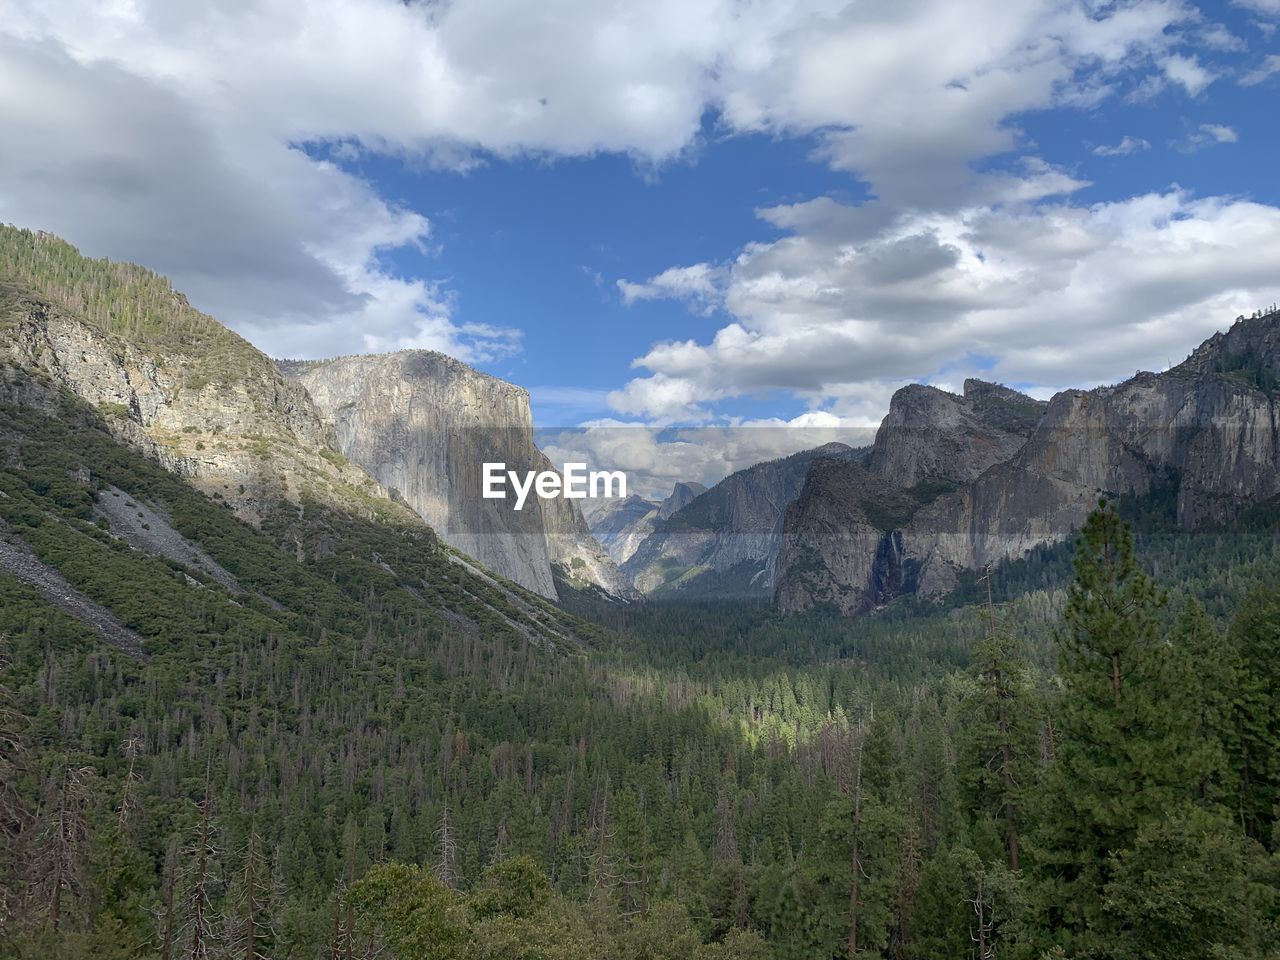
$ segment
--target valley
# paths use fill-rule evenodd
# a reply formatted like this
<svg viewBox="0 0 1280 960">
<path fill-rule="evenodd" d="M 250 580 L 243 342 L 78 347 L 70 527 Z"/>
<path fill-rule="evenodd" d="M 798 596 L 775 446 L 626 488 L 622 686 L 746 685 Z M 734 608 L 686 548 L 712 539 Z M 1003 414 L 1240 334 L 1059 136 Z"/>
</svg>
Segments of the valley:
<svg viewBox="0 0 1280 960">
<path fill-rule="evenodd" d="M 750 466 L 710 486 L 678 482 L 666 500 L 529 500 L 519 512 L 479 497 L 484 462 L 555 472 L 534 442 L 528 392 L 438 353 L 418 350 L 308 362 L 272 361 L 142 267 L 89 259 L 51 236 L 0 227 L 0 830 L 0 955 L 7 957 L 327 957 L 756 960 L 866 955 L 944 960 L 982 948 L 1004 957 L 1273 956 L 1280 942 L 1278 741 L 1280 314 L 1241 319 L 1169 370 L 1044 401 L 974 378 L 957 394 L 918 384 L 898 389 L 871 446 L 834 443 Z M 1216 952 L 1187 953 L 1191 937 Z"/>
</svg>

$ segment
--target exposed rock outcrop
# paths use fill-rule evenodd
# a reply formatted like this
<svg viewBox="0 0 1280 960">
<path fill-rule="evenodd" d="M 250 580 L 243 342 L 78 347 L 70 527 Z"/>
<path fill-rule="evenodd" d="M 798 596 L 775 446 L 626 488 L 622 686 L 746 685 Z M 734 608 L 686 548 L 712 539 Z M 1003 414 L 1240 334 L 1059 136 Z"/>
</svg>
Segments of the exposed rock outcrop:
<svg viewBox="0 0 1280 960">
<path fill-rule="evenodd" d="M 999 385 L 971 378 L 964 383 L 964 396 L 957 396 L 928 385 L 910 385 L 897 391 L 891 401 L 890 410 L 880 426 L 868 462 L 869 470 L 905 488 L 929 481 L 971 482 L 996 463 L 1007 461 L 1020 449 L 1045 410 L 1046 404 Z"/>
<path fill-rule="evenodd" d="M 784 613 L 826 607 L 849 613 L 864 612 L 905 593 L 932 596 L 951 590 L 959 572 L 1022 555 L 1032 547 L 1071 536 L 1101 496 L 1172 496 L 1178 525 L 1190 531 L 1227 522 L 1243 509 L 1280 493 L 1280 314 L 1241 320 L 1197 349 L 1188 360 L 1161 374 L 1141 373 L 1119 385 L 1057 394 L 1019 444 L 1020 427 L 996 436 L 962 418 L 951 418 L 949 429 L 919 432 L 929 449 L 896 450 L 894 413 L 887 417 L 869 465 L 887 502 L 904 495 L 918 502 L 906 514 L 878 524 L 867 519 L 863 494 L 871 480 L 815 468 L 785 522 L 785 543 L 776 578 L 776 599 Z M 998 408 L 1022 410 L 1018 424 L 1031 422 L 1025 399 L 1001 393 Z M 994 395 L 988 388 L 969 390 L 964 399 Z M 894 484 L 894 471 L 916 484 Z M 931 488 L 935 478 L 953 486 Z M 944 465 L 953 461 L 963 465 L 948 472 Z M 986 411 L 985 428 L 997 425 Z"/>
<path fill-rule="evenodd" d="M 708 489 L 698 482 L 679 482 L 674 485 L 672 494 L 660 503 L 658 510 L 658 519 L 666 520 L 689 504 Z"/>
<path fill-rule="evenodd" d="M 144 335 L 124 336 L 41 295 L 7 284 L 0 287 L 0 355 L 22 368 L 38 371 L 98 409 L 113 434 L 211 495 L 225 499 L 243 519 L 257 523 L 281 501 L 299 503 L 308 496 L 366 515 L 411 520 L 411 512 L 391 501 L 386 491 L 334 449 L 333 438 L 302 388 L 286 381 L 268 358 L 211 318 L 194 311 L 176 294 L 172 294 L 175 326 L 180 322 L 193 333 L 154 344 Z"/>
<path fill-rule="evenodd" d="M 553 469 L 534 444 L 528 392 L 434 351 L 405 351 L 391 354 L 347 357 L 315 362 L 280 362 L 281 369 L 307 391 L 334 433 L 338 448 L 418 513 L 447 542 L 500 575 L 546 597 L 557 598 L 556 574 L 571 582 L 595 585 L 615 596 L 633 596 L 629 584 L 591 535 L 576 501 L 531 499 L 516 512 L 509 501 L 482 498 L 483 463 L 500 462 L 517 471 Z"/>
<path fill-rule="evenodd" d="M 622 500 L 598 500 L 590 502 L 583 511 L 594 535 L 616 563 L 621 566 L 635 554 L 659 522 L 667 519 L 690 503 L 707 489 L 704 485 L 694 482 L 680 482 L 675 484 L 671 495 L 660 501 L 647 500 L 633 494 Z"/>
</svg>

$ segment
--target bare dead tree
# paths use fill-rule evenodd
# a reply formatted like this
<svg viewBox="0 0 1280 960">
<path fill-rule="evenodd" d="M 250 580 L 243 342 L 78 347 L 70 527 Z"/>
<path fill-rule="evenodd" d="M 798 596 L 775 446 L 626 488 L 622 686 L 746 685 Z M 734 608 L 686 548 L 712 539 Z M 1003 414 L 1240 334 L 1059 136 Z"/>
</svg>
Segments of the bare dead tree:
<svg viewBox="0 0 1280 960">
<path fill-rule="evenodd" d="M 434 871 L 436 877 L 443 885 L 455 890 L 458 884 L 457 853 L 457 844 L 450 817 L 448 798 L 446 797 L 442 806 L 440 821 L 435 834 L 437 849 L 437 855 Z"/>
<path fill-rule="evenodd" d="M 129 736 L 121 745 L 122 752 L 127 759 L 128 765 L 117 812 L 117 825 L 122 834 L 127 830 L 131 817 L 137 806 L 137 786 L 139 779 L 136 773 L 136 761 L 144 746 L 143 738 L 136 736 Z"/>
<path fill-rule="evenodd" d="M 988 897 L 985 874 L 980 870 L 977 875 L 977 887 L 974 897 L 967 900 L 973 907 L 976 919 L 976 926 L 970 937 L 977 949 L 976 960 L 995 960 L 995 944 L 993 936 L 994 920 L 992 905 Z"/>
<path fill-rule="evenodd" d="M 175 910 L 175 898 L 179 874 L 179 844 L 175 841 L 170 844 L 164 868 L 163 891 L 163 903 L 159 917 L 162 933 L 161 960 L 173 960 L 177 933 L 177 918 Z"/>
<path fill-rule="evenodd" d="M 267 915 L 267 901 L 270 895 L 268 865 L 263 849 L 263 843 L 256 830 L 256 819 L 251 819 L 229 897 L 226 918 L 227 933 L 226 939 L 228 956 L 240 960 L 268 960 L 266 952 L 273 935 Z"/>
<path fill-rule="evenodd" d="M 15 705 L 12 692 L 7 685 L 0 683 L 0 840 L 4 849 L 0 854 L 0 882 L 0 905 L 0 930 L 12 923 L 19 910 L 21 884 L 6 882 L 21 875 L 25 862 L 22 850 L 29 836 L 33 816 L 28 803 L 18 787 L 20 776 L 27 766 L 28 756 L 23 731 L 26 721 Z M 0 636 L 0 672 L 9 664 L 7 637 Z"/>
<path fill-rule="evenodd" d="M 593 896 L 612 894 L 621 881 L 619 865 L 613 850 L 613 842 L 616 838 L 616 831 L 613 826 L 609 809 L 609 785 L 607 775 L 598 792 L 598 802 L 594 804 L 595 814 L 589 831 L 594 840 L 590 864 L 590 872 Z"/>
<path fill-rule="evenodd" d="M 37 830 L 31 858 L 32 880 L 29 892 L 32 903 L 43 909 L 52 928 L 58 931 L 67 911 L 81 898 L 86 881 L 86 853 L 89 831 L 86 813 L 96 773 L 93 768 L 64 762 L 58 766 L 46 782 L 44 801 L 37 816 Z"/>
<path fill-rule="evenodd" d="M 199 818 L 191 838 L 183 852 L 183 859 L 189 870 L 186 894 L 183 900 L 183 955 L 189 960 L 207 960 L 215 947 L 214 938 L 211 892 L 218 881 L 219 849 L 217 842 L 217 825 L 211 788 L 210 770 L 207 765 L 203 799 L 197 803 Z"/>
<path fill-rule="evenodd" d="M 850 825 L 850 876 L 848 954 L 851 959 L 857 956 L 859 951 L 858 940 L 863 907 L 862 892 L 863 881 L 868 878 L 863 865 L 862 853 L 863 801 L 863 749 L 866 732 L 862 729 L 850 730 L 849 761 L 845 786 L 851 802 Z"/>
</svg>

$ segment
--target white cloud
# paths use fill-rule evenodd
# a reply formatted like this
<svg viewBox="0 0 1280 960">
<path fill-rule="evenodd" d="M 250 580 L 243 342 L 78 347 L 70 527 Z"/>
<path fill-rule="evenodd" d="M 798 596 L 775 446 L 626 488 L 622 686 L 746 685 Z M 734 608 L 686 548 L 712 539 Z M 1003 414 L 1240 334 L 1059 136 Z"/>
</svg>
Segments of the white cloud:
<svg viewBox="0 0 1280 960">
<path fill-rule="evenodd" d="M 629 306 L 640 300 L 665 299 L 674 299 L 683 301 L 696 311 L 706 315 L 713 313 L 721 301 L 721 270 L 705 263 L 700 263 L 689 266 L 672 267 L 640 283 L 619 279 L 616 284 L 624 303 Z"/>
<path fill-rule="evenodd" d="M 383 201 L 368 184 L 328 162 L 318 162 L 266 132 L 193 112 L 190 103 L 164 86 L 105 61 L 75 61 L 57 43 L 41 42 L 21 45 L 0 35 L 0 120 L 5 131 L 5 149 L 0 152 L 0 220 L 47 229 L 72 240 L 88 254 L 137 261 L 171 276 L 198 306 L 230 322 L 274 356 L 305 356 L 421 345 L 475 360 L 510 351 L 513 333 L 454 324 L 448 296 L 432 283 L 396 277 L 378 264 L 383 250 L 427 243 L 431 225 L 419 213 Z"/>
<path fill-rule="evenodd" d="M 1083 181 L 1035 156 L 1011 118 L 1054 105 L 1085 107 L 1157 78 L 1197 95 L 1214 79 L 1210 69 L 1178 48 L 1178 28 L 1200 22 L 1180 0 L 1099 4 L 1083 0 L 881 0 L 858 4 L 837 0 L 654 0 L 644 3 L 593 0 L 409 2 L 394 0 L 124 0 L 16 0 L 0 23 L 0 218 L 56 230 L 92 252 L 139 260 L 173 275 L 194 298 L 277 354 L 306 355 L 422 345 L 478 360 L 519 348 L 515 330 L 463 321 L 447 285 L 400 277 L 385 262 L 388 251 L 431 243 L 431 224 L 419 213 L 391 202 L 338 164 L 380 153 L 462 169 L 500 157 L 627 153 L 643 164 L 661 164 L 695 149 L 708 109 L 727 133 L 814 134 L 825 162 L 864 181 L 879 199 L 857 209 L 822 200 L 762 211 L 764 219 L 790 234 L 779 242 L 748 245 L 733 263 L 680 265 L 643 281 L 617 281 L 624 301 L 676 296 L 704 314 L 723 307 L 734 316 L 711 339 L 660 344 L 638 362 L 647 373 L 610 395 L 620 413 L 669 419 L 703 417 L 718 399 L 779 386 L 859 410 L 889 381 L 934 373 L 927 366 L 978 348 L 998 352 L 1009 370 L 1051 378 L 1107 366 L 1076 342 L 1037 348 L 1025 342 L 1065 300 L 1106 313 L 1108 302 L 1090 300 L 1091 283 L 1129 289 L 1112 262 L 1136 236 L 1158 243 L 1188 234 L 1180 222 L 1153 227 L 1132 211 L 1169 202 L 1217 222 L 1187 199 L 1136 198 L 1129 207 L 1026 209 L 1080 189 Z M 1003 171 L 974 164 L 998 155 L 1022 157 Z"/>
<path fill-rule="evenodd" d="M 1192 17 L 1176 0 L 1140 0 L 1099 12 L 1082 0 L 874 3 L 814 0 L 743 4 L 734 0 L 654 0 L 642 4 L 586 0 L 408 3 L 395 0 L 214 0 L 199 4 L 157 0 L 16 0 L 0 24 L 9 95 L 0 102 L 7 143 L 0 217 L 59 231 L 93 252 L 136 258 L 171 273 L 196 299 L 277 352 L 311 352 L 427 342 L 477 359 L 510 346 L 508 334 L 490 341 L 453 323 L 448 293 L 427 283 L 400 280 L 378 260 L 382 251 L 428 238 L 426 219 L 379 198 L 369 184 L 320 159 L 348 161 L 373 151 L 466 168 L 491 155 L 625 153 L 658 164 L 695 147 L 706 110 L 718 109 L 727 131 L 820 132 L 829 162 L 869 180 L 880 194 L 915 204 L 954 203 L 958 190 L 976 188 L 968 163 L 1018 144 L 1008 116 L 1061 101 L 1103 95 L 1112 73 L 1148 69 L 1170 44 L 1168 29 Z M 716 299 L 709 284 L 689 290 L 704 311 Z M 1046 175 L 1037 190 L 1065 190 Z"/>
<path fill-rule="evenodd" d="M 1226 125 L 1205 123 L 1201 125 L 1183 140 L 1172 144 L 1178 149 L 1189 154 L 1211 146 L 1238 142 L 1239 137 L 1234 128 Z"/>
<path fill-rule="evenodd" d="M 1280 0 L 1233 0 L 1233 5 L 1244 8 L 1261 15 L 1271 17 L 1280 17 Z"/>
<path fill-rule="evenodd" d="M 1248 44 L 1241 38 L 1231 33 L 1229 29 L 1221 24 L 1208 24 L 1196 31 L 1196 38 L 1199 43 L 1214 51 L 1239 52 L 1247 50 Z"/>
<path fill-rule="evenodd" d="M 1238 142 L 1238 135 L 1232 127 L 1224 125 L 1212 124 L 1202 124 L 1200 130 L 1217 143 L 1233 143 Z"/>
<path fill-rule="evenodd" d="M 953 213 L 904 213 L 885 219 L 874 208 L 842 206 L 827 199 L 762 211 L 764 218 L 792 232 L 774 243 L 750 245 L 730 266 L 725 305 L 734 318 L 709 339 L 659 343 L 635 363 L 647 372 L 610 398 L 619 412 L 669 418 L 736 395 L 773 390 L 858 403 L 885 397 L 887 384 L 924 378 L 957 380 L 968 374 L 1048 388 L 1110 381 L 1176 360 L 1232 318 L 1280 295 L 1274 264 L 1280 256 L 1280 209 L 1241 200 L 1193 197 L 1175 191 L 1085 207 L 1064 203 L 1033 208 L 979 206 Z"/>
<path fill-rule="evenodd" d="M 1280 71 L 1280 54 L 1273 54 L 1266 57 L 1259 66 L 1242 76 L 1239 82 L 1245 86 L 1253 86 L 1263 82 Z"/>
<path fill-rule="evenodd" d="M 628 477 L 629 491 L 649 498 L 667 497 L 675 482 L 696 481 L 710 487 L 729 474 L 756 464 L 835 442 L 854 447 L 869 445 L 874 438 L 874 428 L 826 411 L 812 411 L 788 420 L 778 418 L 742 421 L 731 424 L 670 429 L 604 420 L 573 430 L 540 432 L 539 443 L 553 463 L 584 462 L 591 469 L 624 470 Z"/>
<path fill-rule="evenodd" d="M 1117 145 L 1100 145 L 1094 148 L 1092 152 L 1096 155 L 1109 157 L 1118 156 L 1126 156 L 1136 152 L 1149 150 L 1151 145 L 1146 139 L 1125 135 Z"/>
<path fill-rule="evenodd" d="M 1187 94 L 1192 97 L 1198 96 L 1216 78 L 1214 73 L 1200 64 L 1196 57 L 1174 54 L 1167 57 L 1163 62 L 1163 69 L 1168 80 L 1183 87 Z"/>
</svg>

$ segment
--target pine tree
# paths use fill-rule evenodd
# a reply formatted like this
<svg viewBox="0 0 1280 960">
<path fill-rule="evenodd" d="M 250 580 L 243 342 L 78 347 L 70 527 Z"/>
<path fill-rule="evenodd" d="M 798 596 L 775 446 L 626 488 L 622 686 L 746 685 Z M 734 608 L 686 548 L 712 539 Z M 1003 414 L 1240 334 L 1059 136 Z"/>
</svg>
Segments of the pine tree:
<svg viewBox="0 0 1280 960">
<path fill-rule="evenodd" d="M 1249 595 L 1232 620 L 1230 631 L 1233 652 L 1239 662 L 1239 680 L 1232 721 L 1233 730 L 1229 742 L 1230 761 L 1238 778 L 1239 815 L 1249 836 L 1266 843 L 1273 852 L 1280 851 L 1280 769 L 1280 679 L 1276 673 L 1280 660 L 1280 593 L 1274 589 L 1259 588 Z"/>
<path fill-rule="evenodd" d="M 1035 853 L 1045 886 L 1045 905 L 1049 926 L 1063 930 L 1081 954 L 1103 949 L 1109 934 L 1109 918 L 1104 915 L 1102 891 L 1111 878 L 1111 855 L 1131 847 L 1141 826 L 1162 819 L 1167 809 L 1191 793 L 1198 776 L 1183 752 L 1188 742 L 1188 719 L 1175 689 L 1177 677 L 1172 649 L 1161 640 L 1164 595 L 1138 566 L 1132 534 L 1112 504 L 1103 501 L 1087 520 L 1076 543 L 1075 578 L 1069 589 L 1063 627 L 1058 634 L 1062 691 L 1056 705 L 1059 733 L 1053 762 L 1041 793 Z"/>
<path fill-rule="evenodd" d="M 990 575 L 987 575 L 986 635 L 975 645 L 970 675 L 973 684 L 966 688 L 961 744 L 961 759 L 969 809 L 980 815 L 989 816 L 1000 825 L 1005 854 L 1010 870 L 1019 870 L 1024 793 L 1036 775 L 1038 747 L 1038 714 L 1019 637 L 1005 625 L 992 601 Z"/>
</svg>

